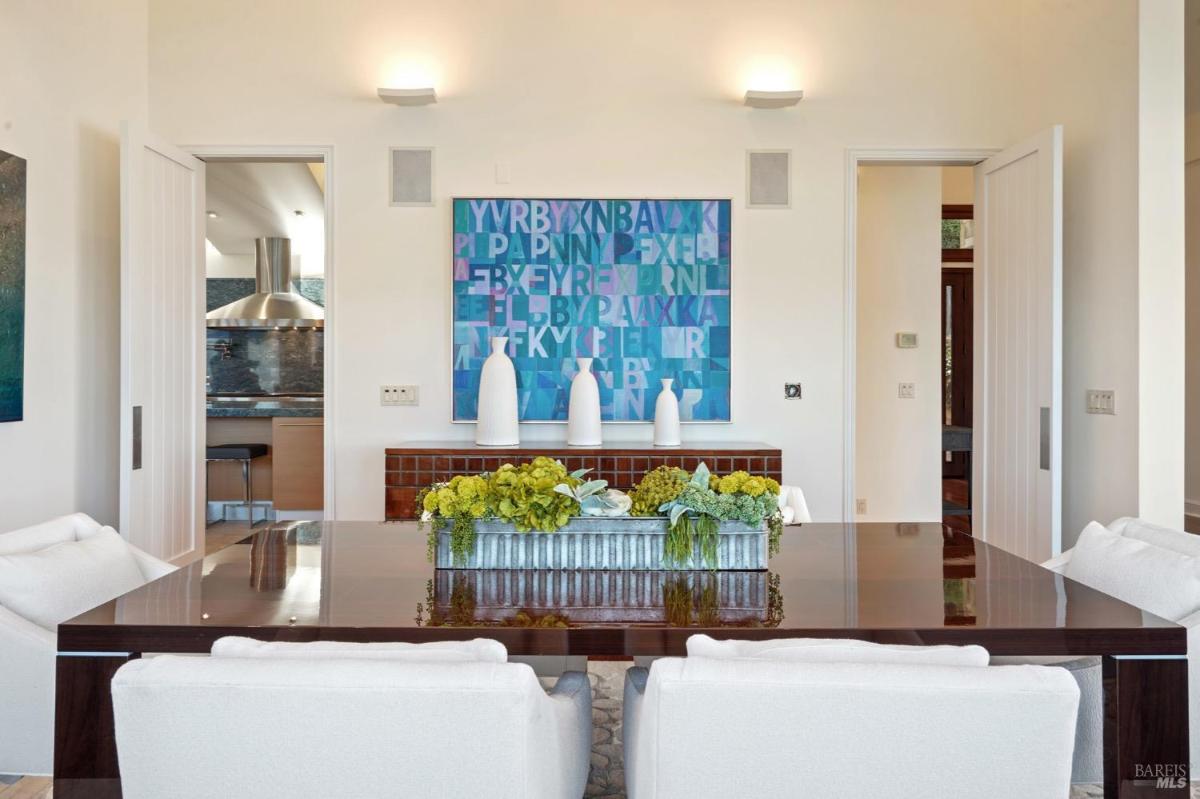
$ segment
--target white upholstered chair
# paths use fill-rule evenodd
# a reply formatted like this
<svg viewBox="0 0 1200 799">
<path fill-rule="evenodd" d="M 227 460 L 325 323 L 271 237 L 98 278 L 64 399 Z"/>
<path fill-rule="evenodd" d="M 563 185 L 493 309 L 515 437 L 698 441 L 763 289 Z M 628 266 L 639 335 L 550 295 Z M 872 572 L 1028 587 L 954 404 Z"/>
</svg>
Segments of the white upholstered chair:
<svg viewBox="0 0 1200 799">
<path fill-rule="evenodd" d="M 51 774 L 53 763 L 54 688 L 57 624 L 173 571 L 174 567 L 132 546 L 85 514 L 74 514 L 0 535 L 0 774 Z"/>
<path fill-rule="evenodd" d="M 743 657 L 724 659 L 691 656 L 656 660 L 649 671 L 637 667 L 627 672 L 624 711 L 625 770 L 630 799 L 699 799 L 738 796 L 808 796 L 836 799 L 882 796 L 921 799 L 931 796 L 986 799 L 1062 799 L 1068 795 L 1078 687 L 1065 670 L 1035 666 L 1006 667 L 919 665 L 884 662 L 860 663 Z"/>
<path fill-rule="evenodd" d="M 211 659 L 165 656 L 125 664 L 113 679 L 114 716 L 123 794 L 128 799 L 210 797 L 270 799 L 343 796 L 356 797 L 560 799 L 583 796 L 590 764 L 591 690 L 586 674 L 570 672 L 547 694 L 528 665 L 489 661 L 440 661 L 421 656 L 396 659 L 377 649 L 371 658 L 325 652 L 313 658 L 295 650 L 282 656 L 233 657 L 215 647 Z"/>
<path fill-rule="evenodd" d="M 1074 547 L 1041 565 L 1047 568 L 1156 615 L 1178 623 L 1188 629 L 1188 662 L 1190 757 L 1192 774 L 1200 773 L 1200 536 L 1156 525 L 1135 518 L 1123 517 L 1106 526 L 1090 523 Z M 1099 657 L 1060 664 L 1072 670 L 1082 690 L 1074 781 L 1097 783 L 1102 772 L 1102 743 L 1103 703 L 1101 665 Z M 1002 662 L 1014 662 L 1016 658 L 1006 658 Z"/>
</svg>

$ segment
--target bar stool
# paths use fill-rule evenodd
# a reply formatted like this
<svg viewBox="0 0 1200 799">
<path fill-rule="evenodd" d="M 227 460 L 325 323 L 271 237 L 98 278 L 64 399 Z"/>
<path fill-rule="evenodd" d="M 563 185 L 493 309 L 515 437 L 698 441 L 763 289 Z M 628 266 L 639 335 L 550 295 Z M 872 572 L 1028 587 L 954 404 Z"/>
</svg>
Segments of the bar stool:
<svg viewBox="0 0 1200 799">
<path fill-rule="evenodd" d="M 251 464 L 253 459 L 268 455 L 268 445 L 259 443 L 250 444 L 230 444 L 210 445 L 206 447 L 206 510 L 208 502 L 208 463 L 238 461 L 242 463 L 242 475 L 244 499 L 243 505 L 247 508 L 247 515 L 250 526 L 254 525 L 253 513 L 252 482 Z M 227 511 L 228 503 L 223 503 L 221 521 L 227 521 Z M 261 521 L 267 521 L 267 512 L 265 508 Z"/>
</svg>

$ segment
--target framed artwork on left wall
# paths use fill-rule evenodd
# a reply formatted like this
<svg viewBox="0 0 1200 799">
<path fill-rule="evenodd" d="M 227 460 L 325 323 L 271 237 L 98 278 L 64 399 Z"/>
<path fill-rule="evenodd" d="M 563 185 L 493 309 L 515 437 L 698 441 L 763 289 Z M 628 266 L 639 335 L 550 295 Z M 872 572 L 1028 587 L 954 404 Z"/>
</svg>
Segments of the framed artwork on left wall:
<svg viewBox="0 0 1200 799">
<path fill-rule="evenodd" d="M 23 417 L 25 281 L 26 173 L 25 159 L 0 150 L 0 422 L 20 421 Z"/>
</svg>

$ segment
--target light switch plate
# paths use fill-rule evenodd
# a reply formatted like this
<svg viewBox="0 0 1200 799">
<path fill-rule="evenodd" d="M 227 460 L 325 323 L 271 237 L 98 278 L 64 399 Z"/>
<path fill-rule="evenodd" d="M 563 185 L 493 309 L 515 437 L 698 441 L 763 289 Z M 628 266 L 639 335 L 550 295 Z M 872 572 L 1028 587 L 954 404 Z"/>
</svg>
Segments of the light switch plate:
<svg viewBox="0 0 1200 799">
<path fill-rule="evenodd" d="M 1112 390 L 1102 390 L 1088 389 L 1086 396 L 1086 412 L 1090 414 L 1115 415 L 1115 392 Z"/>
<path fill-rule="evenodd" d="M 918 334 L 914 332 L 897 332 L 895 336 L 896 348 L 918 348 Z"/>
<path fill-rule="evenodd" d="M 915 399 L 915 383 L 901 382 L 898 387 L 898 397 L 902 399 Z"/>
<path fill-rule="evenodd" d="M 498 161 L 495 165 L 495 182 L 498 184 L 507 184 L 511 182 L 511 164 L 507 161 Z"/>
<path fill-rule="evenodd" d="M 867 500 L 864 498 L 857 498 L 856 501 L 856 515 L 863 515 L 867 514 Z"/>
<path fill-rule="evenodd" d="M 802 385 L 799 383 L 785 383 L 785 399 L 794 400 L 802 399 Z"/>
<path fill-rule="evenodd" d="M 415 406 L 419 404 L 418 387 L 414 385 L 383 385 L 381 389 L 381 406 Z"/>
</svg>

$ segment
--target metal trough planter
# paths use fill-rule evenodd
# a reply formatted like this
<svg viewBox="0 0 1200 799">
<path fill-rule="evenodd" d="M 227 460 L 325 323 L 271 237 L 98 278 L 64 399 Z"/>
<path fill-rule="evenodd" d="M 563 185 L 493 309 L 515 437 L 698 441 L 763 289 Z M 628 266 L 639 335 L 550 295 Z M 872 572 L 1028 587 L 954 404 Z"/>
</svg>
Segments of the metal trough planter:
<svg viewBox="0 0 1200 799">
<path fill-rule="evenodd" d="M 667 526 L 666 518 L 605 517 L 573 517 L 568 524 L 554 533 L 518 532 L 511 524 L 482 520 L 475 524 L 475 547 L 465 560 L 455 562 L 450 546 L 450 530 L 445 529 L 438 533 L 436 568 L 447 569 L 661 570 L 678 571 L 706 570 L 712 567 L 695 555 L 685 563 L 667 563 L 663 557 Z M 718 529 L 717 570 L 766 570 L 768 563 L 768 535 L 765 525 L 753 527 L 737 522 L 721 522 Z"/>
</svg>

